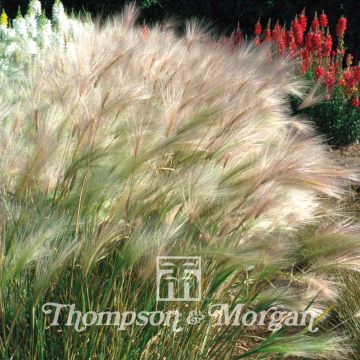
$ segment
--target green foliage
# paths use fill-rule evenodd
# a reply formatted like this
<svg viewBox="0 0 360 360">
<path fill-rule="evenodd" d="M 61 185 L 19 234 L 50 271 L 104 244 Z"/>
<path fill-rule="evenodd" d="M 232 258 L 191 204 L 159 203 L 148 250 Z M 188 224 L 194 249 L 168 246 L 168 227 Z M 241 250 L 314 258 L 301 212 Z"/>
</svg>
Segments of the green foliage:
<svg viewBox="0 0 360 360">
<path fill-rule="evenodd" d="M 298 113 L 307 115 L 315 124 L 320 133 L 324 134 L 331 145 L 342 146 L 352 144 L 360 139 L 360 108 L 356 108 L 352 106 L 351 102 L 346 100 L 343 90 L 339 87 L 335 87 L 329 100 L 325 100 L 314 106 L 300 111 L 296 111 L 297 106 L 301 103 L 299 99 L 294 99 L 293 104 L 295 111 Z"/>
</svg>

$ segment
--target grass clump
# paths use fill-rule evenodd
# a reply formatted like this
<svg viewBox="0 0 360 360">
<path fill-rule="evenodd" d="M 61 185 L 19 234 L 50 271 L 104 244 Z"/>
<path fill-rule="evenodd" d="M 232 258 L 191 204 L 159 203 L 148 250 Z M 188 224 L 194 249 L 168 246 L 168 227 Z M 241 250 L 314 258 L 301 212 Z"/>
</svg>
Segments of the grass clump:
<svg viewBox="0 0 360 360">
<path fill-rule="evenodd" d="M 212 41 L 195 23 L 189 23 L 184 37 L 176 39 L 169 24 L 160 25 L 148 31 L 134 26 L 137 12 L 129 7 L 119 19 L 79 35 L 71 51 L 54 50 L 32 68 L 16 102 L 2 107 L 0 178 L 1 187 L 0 298 L 1 353 L 3 358 L 205 359 L 224 359 L 248 357 L 255 355 L 344 358 L 349 350 L 342 333 L 325 331 L 328 322 L 326 314 L 337 299 L 337 285 L 340 273 L 349 269 L 359 269 L 357 230 L 345 216 L 338 216 L 333 203 L 346 195 L 349 183 L 358 179 L 354 171 L 337 168 L 308 123 L 291 115 L 288 94 L 301 95 L 302 84 L 293 76 L 287 59 L 279 59 L 270 64 L 266 60 L 267 49 L 245 48 L 232 51 L 220 42 Z M 203 312 L 206 320 L 195 326 L 183 322 L 183 331 L 175 333 L 165 326 L 130 326 L 123 332 L 113 327 L 91 326 L 81 333 L 66 325 L 66 315 L 61 313 L 59 326 L 50 326 L 52 319 L 41 310 L 46 302 L 74 304 L 79 311 L 168 311 L 178 309 L 187 314 L 194 310 Z M 272 306 L 295 310 L 308 310 L 319 315 L 320 332 L 311 334 L 304 328 L 283 328 L 277 332 L 266 331 L 259 337 L 247 326 L 215 326 L 216 320 L 205 312 L 209 305 L 222 304 L 241 304 L 257 313 Z M 196 303 L 156 302 L 155 273 L 156 258 L 160 255 L 202 256 L 202 298 Z M 246 346 L 236 347 L 240 339 L 250 339 Z"/>
</svg>

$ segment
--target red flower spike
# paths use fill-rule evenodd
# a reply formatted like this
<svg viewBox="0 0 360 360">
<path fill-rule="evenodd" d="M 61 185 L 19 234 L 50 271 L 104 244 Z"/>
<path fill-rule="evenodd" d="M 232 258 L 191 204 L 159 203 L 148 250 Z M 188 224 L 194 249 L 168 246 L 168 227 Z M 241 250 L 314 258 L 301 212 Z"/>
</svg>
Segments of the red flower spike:
<svg viewBox="0 0 360 360">
<path fill-rule="evenodd" d="M 289 48 L 290 48 L 292 41 L 293 43 L 293 38 L 292 27 L 290 30 L 286 31 L 286 47 Z"/>
<path fill-rule="evenodd" d="M 310 32 L 306 35 L 306 37 L 305 41 L 306 47 L 310 52 L 313 52 L 315 48 L 314 43 L 314 35 L 315 35 L 312 31 Z"/>
<path fill-rule="evenodd" d="M 323 67 L 322 66 L 318 66 L 315 73 L 315 80 L 317 80 L 321 78 L 325 75 L 325 71 Z"/>
<path fill-rule="evenodd" d="M 332 50 L 333 43 L 332 38 L 332 37 L 329 33 L 325 36 L 324 41 L 323 56 L 328 57 L 330 57 Z"/>
<path fill-rule="evenodd" d="M 338 80 L 339 87 L 340 86 L 344 88 L 346 87 L 346 81 L 342 78 Z"/>
<path fill-rule="evenodd" d="M 240 47 L 242 43 L 242 33 L 240 29 L 240 24 L 238 21 L 237 25 L 236 30 L 232 33 L 231 38 L 233 45 L 235 46 L 239 45 Z"/>
<path fill-rule="evenodd" d="M 343 16 L 342 15 L 338 21 L 336 29 L 336 33 L 337 37 L 341 37 L 345 35 L 344 34 L 347 28 L 347 19 Z"/>
<path fill-rule="evenodd" d="M 360 66 L 355 66 L 354 69 L 354 77 L 360 86 Z"/>
<path fill-rule="evenodd" d="M 320 50 L 321 49 L 322 41 L 322 33 L 319 31 L 317 31 L 313 36 L 312 38 L 313 44 L 314 49 Z"/>
<path fill-rule="evenodd" d="M 319 20 L 318 20 L 316 12 L 315 11 L 315 16 L 311 24 L 311 29 L 315 32 L 317 32 L 319 30 L 320 24 Z"/>
<path fill-rule="evenodd" d="M 303 32 L 305 32 L 307 27 L 307 18 L 305 14 L 305 10 L 304 8 L 302 12 L 299 16 L 299 24 L 301 25 Z"/>
<path fill-rule="evenodd" d="M 328 89 L 328 90 L 330 93 L 335 83 L 335 76 L 332 71 L 327 71 L 325 74 L 325 84 Z"/>
<path fill-rule="evenodd" d="M 271 40 L 271 31 L 268 27 L 265 32 L 265 41 L 270 42 Z"/>
<path fill-rule="evenodd" d="M 275 42 L 280 43 L 281 39 L 281 33 L 282 29 L 281 24 L 280 26 L 277 20 L 277 23 L 276 23 L 272 32 L 272 37 Z"/>
<path fill-rule="evenodd" d="M 351 89 L 355 86 L 355 78 L 353 72 L 352 73 L 351 68 L 349 68 L 344 71 L 343 76 L 346 82 L 347 86 Z"/>
<path fill-rule="evenodd" d="M 254 32 L 256 36 L 260 36 L 262 32 L 262 27 L 260 22 L 260 18 L 256 23 Z"/>
<path fill-rule="evenodd" d="M 282 30 L 281 33 L 281 37 L 279 46 L 280 48 L 280 52 L 283 53 L 283 52 L 286 48 L 286 34 L 285 30 Z"/>
<path fill-rule="evenodd" d="M 298 19 L 296 17 L 293 23 L 293 32 L 295 40 L 298 45 L 302 47 L 304 44 L 304 33 L 303 28 Z"/>
<path fill-rule="evenodd" d="M 327 27 L 328 25 L 328 20 L 327 16 L 324 12 L 324 10 L 320 16 L 320 25 L 323 27 Z"/>
<path fill-rule="evenodd" d="M 301 69 L 302 74 L 306 73 L 310 65 L 310 53 L 307 49 L 303 48 L 301 48 L 300 51 L 300 55 L 303 60 L 302 62 Z"/>
</svg>

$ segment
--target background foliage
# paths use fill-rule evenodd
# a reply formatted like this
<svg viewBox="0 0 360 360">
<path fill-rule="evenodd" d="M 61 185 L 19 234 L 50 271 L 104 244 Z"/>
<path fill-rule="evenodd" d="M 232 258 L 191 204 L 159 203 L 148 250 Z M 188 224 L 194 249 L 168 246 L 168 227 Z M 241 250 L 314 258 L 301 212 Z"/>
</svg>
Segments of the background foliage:
<svg viewBox="0 0 360 360">
<path fill-rule="evenodd" d="M 312 16 L 315 11 L 321 12 L 323 10 L 328 14 L 330 26 L 333 30 L 339 16 L 344 14 L 348 19 L 348 31 L 345 38 L 345 43 L 348 44 L 348 49 L 354 56 L 355 63 L 359 62 L 360 53 L 357 45 L 360 43 L 360 24 L 357 20 L 360 16 L 360 8 L 357 0 L 337 0 L 331 1 L 321 0 L 317 1 L 301 0 L 288 1 L 284 0 L 264 0 L 255 2 L 251 0 L 230 0 L 226 1 L 208 0 L 138 0 L 137 2 L 143 11 L 142 18 L 149 22 L 169 16 L 174 16 L 181 19 L 195 17 L 207 19 L 221 31 L 231 32 L 239 19 L 241 26 L 248 34 L 252 34 L 253 27 L 259 17 L 265 22 L 269 17 L 275 21 L 279 19 L 281 23 L 290 23 L 296 13 L 299 13 L 305 6 L 308 15 Z M 85 10 L 96 16 L 106 17 L 119 11 L 127 1 L 121 0 L 116 1 L 110 0 L 64 0 L 63 3 L 67 10 L 78 12 Z M 28 0 L 1 0 L 0 6 L 6 9 L 10 17 L 15 17 L 19 5 L 24 13 L 28 5 Z M 53 0 L 41 0 L 43 5 L 50 17 Z"/>
<path fill-rule="evenodd" d="M 329 101 L 325 101 L 303 110 L 297 110 L 298 105 L 300 105 L 301 101 L 300 99 L 292 99 L 293 107 L 296 113 L 304 114 L 314 121 L 314 123 L 320 133 L 325 134 L 325 137 L 328 143 L 337 146 L 342 146 L 352 144 L 359 140 L 360 128 L 360 108 L 356 108 L 349 102 L 345 100 L 344 94 L 341 88 L 337 87 L 332 93 L 332 97 Z"/>
</svg>

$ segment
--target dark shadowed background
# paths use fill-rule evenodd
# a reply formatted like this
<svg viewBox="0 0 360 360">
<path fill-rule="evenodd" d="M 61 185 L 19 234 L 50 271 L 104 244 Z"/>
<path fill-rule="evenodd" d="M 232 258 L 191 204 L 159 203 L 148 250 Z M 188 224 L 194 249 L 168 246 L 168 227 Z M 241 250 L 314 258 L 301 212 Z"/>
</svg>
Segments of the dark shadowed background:
<svg viewBox="0 0 360 360">
<path fill-rule="evenodd" d="M 300 12 L 305 7 L 308 18 L 312 19 L 314 12 L 325 10 L 329 18 L 329 22 L 333 35 L 337 20 L 342 15 L 348 18 L 348 30 L 346 34 L 346 44 L 348 49 L 354 56 L 356 63 L 360 58 L 360 0 L 322 0 L 318 1 L 300 0 L 263 0 L 257 1 L 249 0 L 139 0 L 136 2 L 142 11 L 141 21 L 145 20 L 149 23 L 168 17 L 175 17 L 181 20 L 183 19 L 195 17 L 209 20 L 215 29 L 229 34 L 239 20 L 244 33 L 252 34 L 254 24 L 260 17 L 264 26 L 270 17 L 274 23 L 278 18 L 282 24 L 290 24 L 296 13 Z M 120 11 L 127 1 L 121 0 L 63 0 L 64 5 L 69 11 L 79 12 L 84 10 L 97 17 L 105 18 Z M 29 0 L 1 0 L 0 6 L 6 9 L 10 17 L 15 17 L 19 7 L 23 13 L 26 8 Z M 53 0 L 41 0 L 48 16 L 50 16 Z"/>
</svg>

